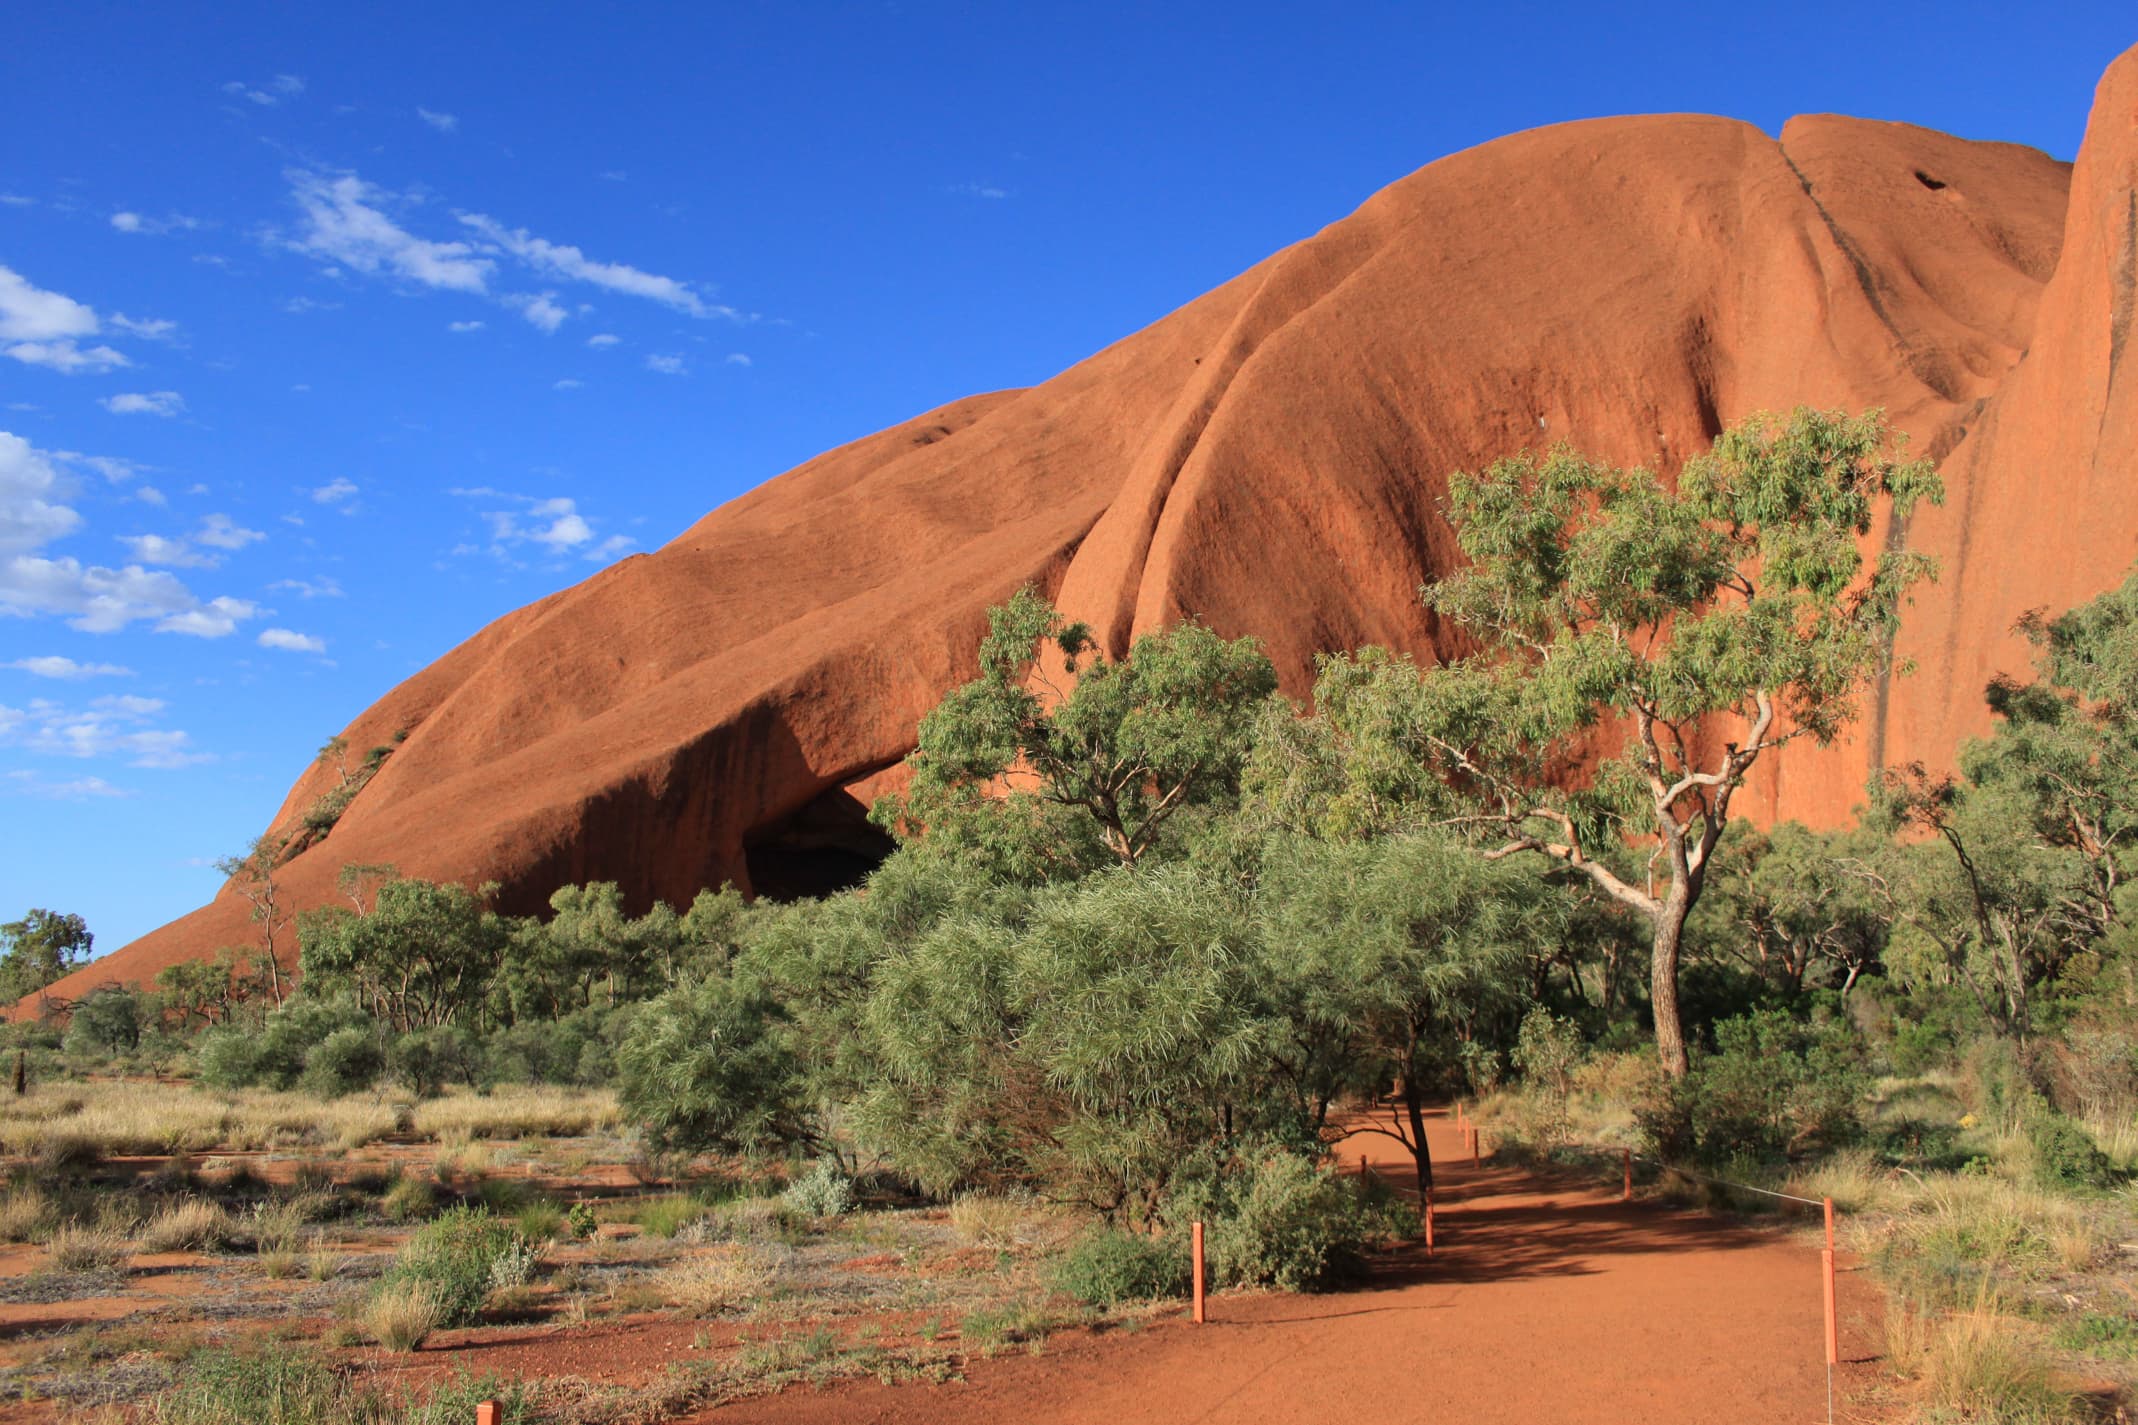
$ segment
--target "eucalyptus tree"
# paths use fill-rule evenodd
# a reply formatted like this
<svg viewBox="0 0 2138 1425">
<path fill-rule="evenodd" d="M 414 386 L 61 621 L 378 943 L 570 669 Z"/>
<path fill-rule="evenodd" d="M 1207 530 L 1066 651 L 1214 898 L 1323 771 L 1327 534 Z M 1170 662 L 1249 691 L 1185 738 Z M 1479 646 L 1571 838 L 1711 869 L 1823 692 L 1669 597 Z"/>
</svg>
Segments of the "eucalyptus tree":
<svg viewBox="0 0 2138 1425">
<path fill-rule="evenodd" d="M 975 854 L 998 879 L 1036 881 L 1080 874 L 1105 864 L 1135 865 L 1158 845 L 1169 824 L 1189 808 L 1231 802 L 1258 712 L 1276 688 L 1275 670 L 1254 639 L 1226 640 L 1193 622 L 1142 635 L 1122 660 L 1109 659 L 1088 627 L 1068 620 L 1029 587 L 989 612 L 989 629 L 979 648 L 980 675 L 952 692 L 921 721 L 908 792 L 881 800 L 871 815 L 903 840 L 928 839 Z"/>
</svg>

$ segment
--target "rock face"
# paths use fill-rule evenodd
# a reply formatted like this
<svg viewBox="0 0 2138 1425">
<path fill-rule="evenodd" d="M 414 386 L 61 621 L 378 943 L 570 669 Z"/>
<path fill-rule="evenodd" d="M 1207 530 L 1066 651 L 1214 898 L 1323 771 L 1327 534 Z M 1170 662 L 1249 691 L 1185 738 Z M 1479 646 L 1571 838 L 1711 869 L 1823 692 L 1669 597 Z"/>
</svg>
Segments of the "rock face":
<svg viewBox="0 0 2138 1425">
<path fill-rule="evenodd" d="M 1918 598 L 1904 640 L 1920 671 L 1879 690 L 1853 740 L 1822 753 L 1793 749 L 1752 789 L 1756 815 L 1845 820 L 1872 764 L 1907 756 L 1941 760 L 1987 724 L 1979 693 L 1990 673 L 2025 661 L 2007 629 L 2026 607 L 2071 605 L 2120 579 L 2138 550 L 2129 462 L 2138 448 L 2138 380 L 2129 346 L 2138 191 L 2138 50 L 2108 72 L 2077 169 L 2024 148 L 1827 115 L 1793 119 L 1777 141 L 1742 123 L 1697 115 L 1599 120 L 1519 134 L 1437 162 L 1381 191 L 1355 213 L 1039 387 L 966 399 L 822 456 L 710 514 L 671 543 L 501 619 L 364 712 L 345 733 L 356 750 L 408 734 L 331 834 L 282 870 L 290 900 L 321 903 L 343 863 L 388 861 L 422 877 L 501 881 L 507 909 L 535 910 L 560 883 L 613 878 L 639 906 L 728 881 L 779 894 L 848 882 L 882 850 L 860 812 L 911 745 L 918 717 L 970 670 L 986 607 L 1030 581 L 1121 649 L 1135 633 L 1187 616 L 1264 639 L 1292 694 L 1310 687 L 1314 654 L 1374 641 L 1430 655 L 1445 642 L 1415 591 L 1457 557 L 1440 508 L 1449 472 L 1566 438 L 1599 457 L 1669 470 L 1727 423 L 1760 408 L 1878 406 L 1946 471 L 1949 504 L 1891 532 L 1944 560 L 1943 582 Z M 227 894 L 57 987 L 69 994 L 252 938 L 243 905 Z M 328 785 L 314 768 L 292 788 L 276 824 L 291 825 Z"/>
</svg>

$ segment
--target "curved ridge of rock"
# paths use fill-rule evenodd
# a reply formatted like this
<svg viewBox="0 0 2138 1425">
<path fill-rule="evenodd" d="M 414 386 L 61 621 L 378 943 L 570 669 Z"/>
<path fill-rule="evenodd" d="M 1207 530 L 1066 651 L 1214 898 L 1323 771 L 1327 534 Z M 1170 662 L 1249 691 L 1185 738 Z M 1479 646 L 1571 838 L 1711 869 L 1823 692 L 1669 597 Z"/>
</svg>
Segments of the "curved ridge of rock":
<svg viewBox="0 0 2138 1425">
<path fill-rule="evenodd" d="M 2005 632 L 2028 605 L 2068 606 L 2119 580 L 2138 548 L 2125 472 L 2138 442 L 2129 346 L 2138 227 L 2138 50 L 2105 77 L 2077 170 L 2030 149 L 1831 115 L 1792 119 L 1778 140 L 1731 119 L 1681 115 L 1585 121 L 1522 133 L 1437 161 L 1376 194 L 1356 212 L 1038 387 L 966 398 L 828 453 L 713 511 L 670 543 L 502 618 L 364 711 L 343 734 L 358 751 L 405 731 L 407 738 L 330 834 L 281 870 L 291 903 L 324 903 L 342 864 L 389 861 L 411 875 L 500 883 L 505 908 L 530 912 L 567 881 L 618 880 L 633 905 L 686 902 L 703 885 L 809 891 L 866 853 L 860 807 L 896 774 L 922 713 L 969 672 L 987 606 L 1035 582 L 1120 651 L 1135 634 L 1188 615 L 1265 640 L 1290 693 L 1307 691 L 1316 653 L 1375 641 L 1434 657 L 1454 647 L 1415 593 L 1458 557 L 1441 509 L 1448 473 L 1565 438 L 1606 459 L 1672 469 L 1728 422 L 1760 408 L 1878 406 L 1947 472 L 1949 504 L 1891 532 L 1944 560 L 1945 580 L 1918 600 L 1903 642 L 1920 671 L 1889 686 L 1843 744 L 1777 761 L 1752 790 L 1759 815 L 1843 821 L 1877 760 L 1941 758 L 1986 725 L 1980 687 L 2025 657 Z M 53 987 L 61 996 L 254 938 L 243 905 L 228 893 Z M 297 779 L 274 824 L 290 826 L 329 783 L 317 767 Z"/>
</svg>

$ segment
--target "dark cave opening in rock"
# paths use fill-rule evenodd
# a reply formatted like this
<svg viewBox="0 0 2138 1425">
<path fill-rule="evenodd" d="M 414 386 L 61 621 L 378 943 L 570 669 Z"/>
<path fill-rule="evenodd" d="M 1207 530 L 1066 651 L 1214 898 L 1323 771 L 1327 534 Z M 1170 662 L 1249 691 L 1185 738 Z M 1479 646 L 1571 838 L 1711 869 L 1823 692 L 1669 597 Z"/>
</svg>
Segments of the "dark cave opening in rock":
<svg viewBox="0 0 2138 1425">
<path fill-rule="evenodd" d="M 788 901 L 828 895 L 860 885 L 895 848 L 894 840 L 867 820 L 867 807 L 841 787 L 830 788 L 789 817 L 750 834 L 745 843 L 746 868 L 755 895 L 776 901 Z"/>
</svg>

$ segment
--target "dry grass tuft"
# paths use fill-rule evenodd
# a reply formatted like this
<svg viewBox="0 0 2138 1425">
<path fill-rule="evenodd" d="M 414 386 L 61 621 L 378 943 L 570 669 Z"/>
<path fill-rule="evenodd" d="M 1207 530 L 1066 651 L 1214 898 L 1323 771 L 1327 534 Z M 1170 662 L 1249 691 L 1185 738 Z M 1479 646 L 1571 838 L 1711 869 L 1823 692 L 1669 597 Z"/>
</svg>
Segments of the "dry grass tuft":
<svg viewBox="0 0 2138 1425">
<path fill-rule="evenodd" d="M 47 1244 L 47 1254 L 53 1266 L 68 1273 L 121 1269 L 129 1258 L 129 1245 L 124 1234 L 109 1226 L 86 1227 L 70 1223 L 53 1232 Z"/>
<path fill-rule="evenodd" d="M 2027 1324 L 2002 1314 L 1996 1299 L 1984 1292 L 1971 1309 L 1951 1314 L 1925 1329 L 1917 1373 L 1930 1406 L 1945 1418 L 2013 1425 L 2062 1425 L 2082 1419 L 2079 1396 L 2056 1380 L 2035 1334 Z"/>
<path fill-rule="evenodd" d="M 0 1241 L 15 1243 L 32 1242 L 44 1236 L 53 1225 L 55 1213 L 52 1203 L 43 1192 L 33 1186 L 11 1188 L 0 1200 Z"/>
<path fill-rule="evenodd" d="M 360 1319 L 361 1328 L 379 1345 L 392 1351 L 413 1351 L 439 1326 L 443 1318 L 443 1311 L 435 1293 L 427 1283 L 402 1279 L 383 1283 L 366 1304 Z"/>
<path fill-rule="evenodd" d="M 998 1249 L 1014 1247 L 1035 1210 L 1034 1202 L 1025 1198 L 968 1194 L 959 1197 L 951 1205 L 949 1216 L 952 1227 L 962 1240 L 975 1245 Z"/>
<path fill-rule="evenodd" d="M 234 1231 L 228 1215 L 220 1206 L 202 1199 L 188 1198 L 161 1211 L 143 1228 L 139 1239 L 141 1248 L 148 1252 L 209 1251 L 230 1241 Z"/>
<path fill-rule="evenodd" d="M 748 1305 L 753 1299 L 762 1296 L 778 1275 L 778 1261 L 767 1251 L 741 1244 L 725 1244 L 704 1250 L 655 1275 L 652 1285 L 667 1303 L 692 1315 L 707 1316 Z"/>
</svg>

